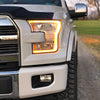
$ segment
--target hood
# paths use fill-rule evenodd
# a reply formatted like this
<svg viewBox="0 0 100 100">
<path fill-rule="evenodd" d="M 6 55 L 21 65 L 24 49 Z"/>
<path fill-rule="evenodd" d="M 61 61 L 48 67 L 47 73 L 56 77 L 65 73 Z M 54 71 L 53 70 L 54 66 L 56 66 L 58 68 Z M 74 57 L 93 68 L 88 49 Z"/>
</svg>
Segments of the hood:
<svg viewBox="0 0 100 100">
<path fill-rule="evenodd" d="M 14 4 L 10 4 L 8 5 L 0 5 L 0 14 L 8 15 L 14 18 L 15 19 L 52 19 L 53 17 L 53 15 L 56 11 L 58 13 L 59 12 L 63 12 L 66 10 L 64 8 L 56 6 L 42 5 L 21 5 L 17 4 L 19 5 Z"/>
<path fill-rule="evenodd" d="M 15 7 L 22 7 L 27 10 L 32 12 L 36 11 L 35 12 L 37 11 L 38 12 L 54 12 L 65 11 L 65 9 L 61 7 L 57 6 L 49 5 L 34 5 L 26 4 L 28 5 L 22 4 L 24 5 L 20 4 L 7 4 L 3 5 L 0 5 L 0 6 L 4 6 Z"/>
</svg>

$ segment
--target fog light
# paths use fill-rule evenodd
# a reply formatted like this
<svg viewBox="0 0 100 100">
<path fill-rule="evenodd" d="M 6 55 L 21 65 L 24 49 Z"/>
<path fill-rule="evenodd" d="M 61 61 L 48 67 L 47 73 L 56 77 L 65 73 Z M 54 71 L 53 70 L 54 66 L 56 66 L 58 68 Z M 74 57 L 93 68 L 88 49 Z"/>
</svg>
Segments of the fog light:
<svg viewBox="0 0 100 100">
<path fill-rule="evenodd" d="M 40 75 L 32 76 L 32 81 L 31 79 L 32 83 L 32 88 L 40 88 L 48 86 L 52 84 L 54 80 L 54 75 L 52 74 L 44 74 Z"/>
<path fill-rule="evenodd" d="M 40 82 L 52 82 L 52 75 L 40 75 Z"/>
</svg>

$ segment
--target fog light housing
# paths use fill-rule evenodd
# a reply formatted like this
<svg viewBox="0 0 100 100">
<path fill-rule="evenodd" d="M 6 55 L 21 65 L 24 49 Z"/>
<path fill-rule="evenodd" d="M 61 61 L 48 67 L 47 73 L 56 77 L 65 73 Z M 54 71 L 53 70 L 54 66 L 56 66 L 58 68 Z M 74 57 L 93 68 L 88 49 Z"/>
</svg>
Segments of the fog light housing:
<svg viewBox="0 0 100 100">
<path fill-rule="evenodd" d="M 39 88 L 48 86 L 52 84 L 54 80 L 54 75 L 52 74 L 44 74 L 42 75 L 32 76 L 32 88 Z"/>
</svg>

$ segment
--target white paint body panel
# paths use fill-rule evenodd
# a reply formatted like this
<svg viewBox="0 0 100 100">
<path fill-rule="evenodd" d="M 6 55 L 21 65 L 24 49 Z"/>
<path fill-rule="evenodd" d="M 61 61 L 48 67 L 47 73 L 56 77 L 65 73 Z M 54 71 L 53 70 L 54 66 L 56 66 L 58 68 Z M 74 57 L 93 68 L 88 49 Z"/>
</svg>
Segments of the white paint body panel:
<svg viewBox="0 0 100 100">
<path fill-rule="evenodd" d="M 39 96 L 49 94 L 60 92 L 64 90 L 65 90 L 66 87 L 68 67 L 67 64 L 63 64 L 65 65 L 48 66 L 42 67 L 26 68 L 21 68 L 19 72 L 19 94 L 20 98 L 25 98 Z M 54 81 L 50 86 L 39 88 L 33 89 L 32 87 L 31 80 L 32 76 L 44 74 L 48 74 L 49 73 L 53 73 L 54 75 Z"/>
</svg>

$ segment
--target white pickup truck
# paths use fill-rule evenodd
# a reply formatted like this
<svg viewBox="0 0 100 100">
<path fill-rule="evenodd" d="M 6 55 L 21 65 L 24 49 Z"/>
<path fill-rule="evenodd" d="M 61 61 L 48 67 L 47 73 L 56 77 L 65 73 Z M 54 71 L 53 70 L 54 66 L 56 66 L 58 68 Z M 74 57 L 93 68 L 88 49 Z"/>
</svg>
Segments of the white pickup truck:
<svg viewBox="0 0 100 100">
<path fill-rule="evenodd" d="M 77 100 L 77 33 L 73 27 L 71 27 L 72 19 L 70 18 L 75 18 L 82 17 L 86 16 L 87 9 L 85 5 L 83 4 L 76 4 L 74 10 L 69 10 L 67 6 L 66 0 L 0 0 L 0 98 L 1 100 L 8 99 L 20 99 L 34 97 L 51 94 L 54 95 L 54 100 Z"/>
</svg>

